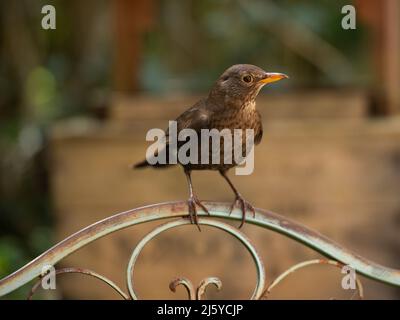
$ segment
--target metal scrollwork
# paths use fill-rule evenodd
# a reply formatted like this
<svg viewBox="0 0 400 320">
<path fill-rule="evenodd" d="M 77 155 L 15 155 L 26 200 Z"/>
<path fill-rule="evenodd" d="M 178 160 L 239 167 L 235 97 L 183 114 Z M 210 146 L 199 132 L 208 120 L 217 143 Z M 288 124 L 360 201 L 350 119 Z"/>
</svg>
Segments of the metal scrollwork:
<svg viewBox="0 0 400 320">
<path fill-rule="evenodd" d="M 30 299 L 40 286 L 42 280 L 41 273 L 44 266 L 55 266 L 59 261 L 83 247 L 102 237 L 122 229 L 147 222 L 170 218 L 176 219 L 159 226 L 145 236 L 134 249 L 130 257 L 127 269 L 127 279 L 128 295 L 113 282 L 96 272 L 87 269 L 73 268 L 67 268 L 56 270 L 56 275 L 68 273 L 78 273 L 93 277 L 105 283 L 114 290 L 124 299 L 139 299 L 134 290 L 134 281 L 133 276 L 135 264 L 142 250 L 148 242 L 164 231 L 174 228 L 190 224 L 189 220 L 181 217 L 187 216 L 187 202 L 173 202 L 148 206 L 120 213 L 97 222 L 81 230 L 60 242 L 12 274 L 0 280 L 0 297 L 5 295 L 39 277 L 29 294 L 28 299 Z M 257 272 L 257 281 L 251 299 L 267 298 L 269 293 L 290 274 L 304 267 L 317 264 L 332 265 L 338 267 L 350 265 L 356 273 L 378 281 L 400 287 L 400 271 L 380 265 L 361 257 L 342 247 L 319 233 L 275 213 L 260 209 L 256 209 L 256 214 L 247 217 L 247 223 L 268 229 L 286 236 L 320 253 L 330 260 L 318 259 L 307 261 L 294 265 L 279 276 L 266 288 L 265 284 L 266 280 L 265 269 L 259 254 L 246 236 L 236 228 L 213 218 L 220 218 L 241 221 L 241 210 L 235 210 L 230 214 L 230 205 L 211 202 L 204 202 L 211 214 L 211 218 L 200 211 L 199 224 L 213 227 L 228 233 L 240 241 L 250 253 L 255 264 Z M 220 291 L 223 283 L 217 277 L 208 277 L 202 280 L 196 288 L 188 278 L 180 277 L 173 280 L 169 286 L 171 291 L 175 292 L 178 286 L 182 286 L 186 289 L 189 299 L 196 300 L 203 299 L 208 286 L 213 285 Z M 356 286 L 359 299 L 364 296 L 362 285 L 357 276 Z"/>
<path fill-rule="evenodd" d="M 212 284 L 216 287 L 219 292 L 222 288 L 222 284 L 221 280 L 216 277 L 207 277 L 201 281 L 196 290 L 195 289 L 191 281 L 186 278 L 177 278 L 172 281 L 171 282 L 169 286 L 169 287 L 172 292 L 176 292 L 176 290 L 177 286 L 181 285 L 186 288 L 188 295 L 188 299 L 191 300 L 202 300 L 202 298 L 205 293 L 207 287 Z"/>
<path fill-rule="evenodd" d="M 214 227 L 224 231 L 232 235 L 240 241 L 250 253 L 255 263 L 257 271 L 257 282 L 256 287 L 252 295 L 251 299 L 257 299 L 262 296 L 265 284 L 265 269 L 262 260 L 254 247 L 246 236 L 236 228 L 217 220 L 203 218 L 199 219 L 199 224 Z M 188 219 L 179 219 L 159 226 L 145 236 L 138 244 L 133 251 L 127 269 L 127 280 L 129 293 L 132 299 L 136 300 L 138 297 L 133 288 L 133 273 L 136 262 L 140 253 L 146 244 L 155 237 L 166 230 L 180 226 L 192 224 Z M 200 283 L 196 294 L 195 292 L 193 284 L 185 278 L 179 278 L 171 283 L 170 287 L 172 291 L 175 291 L 177 285 L 183 285 L 187 290 L 189 295 L 189 299 L 200 299 L 202 295 L 203 295 L 208 284 L 215 284 L 219 290 L 222 286 L 221 280 L 211 277 L 211 278 L 207 278 Z"/>
<path fill-rule="evenodd" d="M 121 296 L 123 299 L 128 300 L 130 299 L 129 296 L 124 293 L 123 290 L 118 287 L 114 282 L 103 276 L 95 272 L 88 269 L 77 268 L 73 268 L 72 267 L 68 268 L 65 268 L 57 270 L 56 271 L 56 275 L 64 274 L 69 273 L 74 273 L 86 275 L 90 276 L 99 280 L 105 283 Z M 39 278 L 32 288 L 28 295 L 27 300 L 31 300 L 34 294 L 40 286 L 41 285 L 43 276 L 39 276 Z"/>
<path fill-rule="evenodd" d="M 300 269 L 313 265 L 330 265 L 335 266 L 341 268 L 345 265 L 336 261 L 323 259 L 313 259 L 315 260 L 310 260 L 299 263 L 292 266 L 277 277 L 267 288 L 262 295 L 262 298 L 266 298 L 271 292 L 274 287 L 275 287 L 291 274 Z M 359 299 L 364 299 L 364 290 L 361 281 L 356 277 L 355 279 L 356 287 Z"/>
</svg>

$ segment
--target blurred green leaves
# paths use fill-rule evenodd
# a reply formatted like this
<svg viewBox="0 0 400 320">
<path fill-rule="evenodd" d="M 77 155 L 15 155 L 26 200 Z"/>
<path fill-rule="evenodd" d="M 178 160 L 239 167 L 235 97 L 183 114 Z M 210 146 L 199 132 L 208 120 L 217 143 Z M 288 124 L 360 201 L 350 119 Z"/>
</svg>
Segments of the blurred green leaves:
<svg viewBox="0 0 400 320">
<path fill-rule="evenodd" d="M 155 27 L 145 38 L 146 47 L 142 81 L 144 89 L 153 92 L 168 92 L 181 90 L 206 91 L 214 80 L 224 70 L 234 63 L 252 63 L 269 70 L 285 72 L 292 75 L 289 85 L 295 87 L 338 86 L 352 86 L 370 81 L 370 75 L 366 73 L 368 56 L 367 41 L 362 23 L 358 23 L 357 30 L 347 31 L 341 28 L 341 7 L 353 1 L 340 0 L 336 1 L 287 0 L 277 1 L 255 0 L 193 1 L 160 0 L 160 16 Z M 155 70 L 163 70 L 160 75 Z M 278 86 L 270 90 L 279 90 Z"/>
<path fill-rule="evenodd" d="M 47 69 L 43 67 L 36 67 L 28 74 L 26 86 L 26 98 L 32 109 L 31 119 L 36 122 L 49 122 L 57 113 L 56 101 L 57 95 L 57 88 L 56 80 L 52 73 Z"/>
<path fill-rule="evenodd" d="M 1 278 L 13 272 L 16 265 L 22 266 L 27 259 L 26 253 L 25 253 L 23 248 L 17 243 L 15 239 L 6 237 L 2 237 L 4 238 L 0 238 L 0 276 Z"/>
</svg>

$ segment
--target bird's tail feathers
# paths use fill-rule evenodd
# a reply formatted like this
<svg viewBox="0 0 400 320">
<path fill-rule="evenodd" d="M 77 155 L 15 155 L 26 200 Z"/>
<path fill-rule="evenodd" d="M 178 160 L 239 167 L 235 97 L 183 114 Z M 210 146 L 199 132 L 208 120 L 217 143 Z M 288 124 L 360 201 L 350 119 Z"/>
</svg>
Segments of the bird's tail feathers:
<svg viewBox="0 0 400 320">
<path fill-rule="evenodd" d="M 156 168 L 165 168 L 171 165 L 169 164 L 162 164 L 158 163 L 152 164 L 148 163 L 148 162 L 146 159 L 138 163 L 132 165 L 132 169 L 140 169 L 149 167 Z"/>
<path fill-rule="evenodd" d="M 131 168 L 133 169 L 137 169 L 144 168 L 150 166 L 150 164 L 146 161 L 148 160 L 144 160 L 138 163 L 134 164 L 133 164 Z"/>
</svg>

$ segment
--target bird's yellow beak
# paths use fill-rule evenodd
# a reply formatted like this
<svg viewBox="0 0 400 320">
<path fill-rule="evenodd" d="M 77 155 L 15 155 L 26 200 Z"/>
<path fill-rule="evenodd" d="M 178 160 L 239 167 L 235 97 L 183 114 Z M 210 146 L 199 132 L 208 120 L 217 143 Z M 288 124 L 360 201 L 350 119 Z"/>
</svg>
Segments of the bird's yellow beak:
<svg viewBox="0 0 400 320">
<path fill-rule="evenodd" d="M 281 73 L 266 73 L 265 77 L 258 82 L 265 84 L 266 84 L 278 81 L 280 80 L 290 78 L 286 75 Z"/>
</svg>

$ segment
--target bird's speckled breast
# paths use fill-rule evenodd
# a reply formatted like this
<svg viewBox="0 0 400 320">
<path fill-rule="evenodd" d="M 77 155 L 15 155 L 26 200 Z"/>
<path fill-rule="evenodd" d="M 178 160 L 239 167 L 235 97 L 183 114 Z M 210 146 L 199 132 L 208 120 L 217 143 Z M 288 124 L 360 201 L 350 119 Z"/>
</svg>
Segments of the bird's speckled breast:
<svg viewBox="0 0 400 320">
<path fill-rule="evenodd" d="M 244 156 L 246 156 L 254 145 L 254 141 L 247 142 L 247 149 L 246 146 L 246 129 L 253 129 L 255 140 L 262 130 L 262 124 L 260 115 L 255 107 L 255 102 L 250 102 L 239 108 L 227 108 L 221 112 L 214 114 L 210 123 L 210 127 L 220 131 L 224 129 L 230 129 L 232 134 L 232 142 L 233 140 L 233 133 L 235 129 L 242 130 L 242 144 L 235 147 L 241 149 L 238 151 Z M 234 161 L 234 150 L 232 147 L 232 163 L 225 163 L 224 158 L 224 139 L 221 137 L 220 150 L 220 157 L 221 163 L 217 164 L 212 164 L 212 156 L 210 153 L 210 159 L 209 164 L 194 164 L 186 165 L 193 170 L 226 170 L 239 164 Z M 210 145 L 210 151 L 211 149 L 211 143 Z"/>
</svg>

